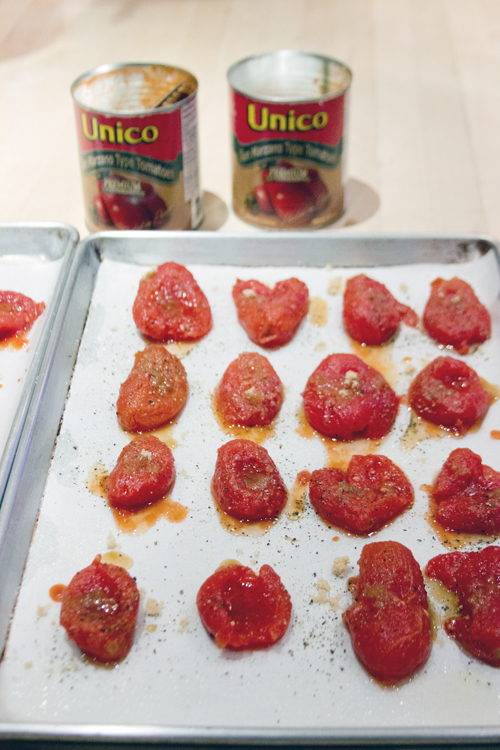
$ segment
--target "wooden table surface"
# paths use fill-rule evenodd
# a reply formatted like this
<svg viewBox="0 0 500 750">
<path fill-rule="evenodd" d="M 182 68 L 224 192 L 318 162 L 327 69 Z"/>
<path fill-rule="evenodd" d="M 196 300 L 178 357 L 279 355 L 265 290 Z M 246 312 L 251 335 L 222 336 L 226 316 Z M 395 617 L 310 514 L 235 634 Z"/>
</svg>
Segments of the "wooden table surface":
<svg viewBox="0 0 500 750">
<path fill-rule="evenodd" d="M 248 55 L 285 48 L 316 52 L 345 61 L 353 71 L 349 125 L 347 205 L 343 218 L 320 232 L 354 231 L 363 232 L 486 233 L 500 238 L 500 0 L 0 0 L 0 221 L 56 220 L 74 224 L 82 237 L 88 234 L 84 219 L 73 109 L 69 86 L 82 72 L 106 62 L 155 61 L 178 65 L 194 73 L 200 82 L 198 103 L 200 164 L 206 216 L 202 229 L 228 231 L 260 231 L 236 218 L 231 207 L 230 138 L 227 69 L 232 63 Z"/>
</svg>

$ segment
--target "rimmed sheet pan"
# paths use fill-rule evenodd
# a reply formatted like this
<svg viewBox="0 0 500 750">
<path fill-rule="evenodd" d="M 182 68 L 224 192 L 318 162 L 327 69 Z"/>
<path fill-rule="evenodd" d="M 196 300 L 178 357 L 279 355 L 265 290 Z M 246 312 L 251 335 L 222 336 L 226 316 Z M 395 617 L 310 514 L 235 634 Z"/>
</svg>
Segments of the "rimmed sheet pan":
<svg viewBox="0 0 500 750">
<path fill-rule="evenodd" d="M 0 349 L 0 451 L 0 500 L 12 464 L 29 402 L 35 383 L 42 357 L 49 340 L 70 265 L 72 254 L 78 241 L 78 233 L 72 226 L 59 223 L 25 223 L 0 223 L 0 289 L 23 293 L 36 301 L 45 303 L 45 310 L 28 333 L 23 336 L 21 348 L 6 341 Z"/>
<path fill-rule="evenodd" d="M 352 350 L 341 324 L 342 297 L 338 283 L 363 268 L 421 314 L 434 277 L 460 275 L 472 284 L 493 315 L 493 337 L 466 359 L 487 381 L 500 386 L 500 283 L 496 243 L 483 237 L 327 236 L 315 234 L 245 235 L 121 232 L 93 235 L 79 245 L 67 284 L 56 343 L 42 363 L 39 385 L 0 512 L 0 598 L 8 604 L 0 614 L 0 635 L 7 641 L 0 669 L 0 737 L 82 739 L 91 737 L 142 742 L 289 744 L 318 744 L 499 740 L 500 673 L 467 657 L 439 629 L 428 665 L 408 683 L 388 691 L 372 681 L 357 663 L 340 615 L 350 601 L 346 576 L 355 574 L 361 548 L 368 540 L 345 535 L 322 524 L 309 506 L 297 521 L 285 515 L 264 536 L 235 536 L 220 524 L 209 490 L 217 446 L 229 439 L 215 420 L 210 396 L 226 367 L 241 351 L 256 350 L 237 323 L 230 292 L 236 278 L 255 278 L 270 283 L 296 274 L 308 284 L 312 298 L 323 300 L 329 312 L 324 326 L 305 320 L 291 345 L 267 354 L 285 385 L 286 399 L 273 435 L 265 443 L 290 489 L 299 471 L 317 469 L 332 458 L 331 447 L 317 437 L 305 437 L 297 415 L 306 378 L 328 353 Z M 110 470 L 128 437 L 116 425 L 115 406 L 118 389 L 131 368 L 134 353 L 145 346 L 132 321 L 131 308 L 140 278 L 153 266 L 172 259 L 189 266 L 210 300 L 215 324 L 207 338 L 182 353 L 191 389 L 187 406 L 167 436 L 174 441 L 177 478 L 171 498 L 189 509 L 181 524 L 161 518 L 145 533 L 128 534 L 121 531 L 104 499 L 91 492 L 89 478 L 97 466 Z M 110 551 L 126 554 L 143 595 L 134 648 L 125 661 L 114 669 L 101 669 L 80 656 L 58 624 L 59 607 L 47 594 L 54 583 L 65 583 L 97 554 Z M 268 562 L 280 574 L 294 605 L 291 627 L 281 643 L 265 652 L 230 654 L 217 650 L 197 618 L 195 599 L 200 584 L 227 557 L 257 568 Z M 415 506 L 372 539 L 395 539 L 408 545 L 421 565 L 445 549 L 426 520 L 428 501 L 421 485 L 431 483 L 445 456 L 460 444 L 477 450 L 487 464 L 498 467 L 498 443 L 490 434 L 500 428 L 500 403 L 495 403 L 479 431 L 459 440 L 449 435 L 405 443 L 410 413 L 402 406 L 392 432 L 377 449 L 403 467 L 416 489 Z M 395 342 L 380 355 L 384 373 L 399 394 L 404 394 L 415 372 L 441 352 L 420 329 L 402 328 Z M 30 539 L 18 538 L 16 519 L 35 518 L 41 505 L 10 628 L 8 624 Z M 334 559 L 349 558 L 343 578 L 331 572 Z"/>
</svg>

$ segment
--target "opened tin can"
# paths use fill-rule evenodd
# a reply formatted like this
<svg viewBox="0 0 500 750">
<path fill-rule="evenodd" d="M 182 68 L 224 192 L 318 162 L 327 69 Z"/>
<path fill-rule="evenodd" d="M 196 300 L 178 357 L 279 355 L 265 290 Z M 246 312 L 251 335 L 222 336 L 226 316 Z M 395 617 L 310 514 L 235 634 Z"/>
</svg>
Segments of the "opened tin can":
<svg viewBox="0 0 500 750">
<path fill-rule="evenodd" d="M 233 148 L 233 207 L 236 214 L 245 221 L 263 227 L 284 229 L 321 227 L 339 218 L 344 211 L 344 186 L 346 174 L 347 99 L 352 73 L 343 63 L 320 55 L 285 50 L 244 59 L 233 65 L 228 72 L 232 101 Z"/>
<path fill-rule="evenodd" d="M 196 99 L 198 85 L 195 76 L 182 69 L 161 64 L 145 63 L 125 63 L 98 67 L 80 76 L 71 87 L 75 109 L 86 222 L 91 231 L 110 229 L 163 229 L 180 230 L 196 228 L 203 219 L 199 180 Z"/>
</svg>

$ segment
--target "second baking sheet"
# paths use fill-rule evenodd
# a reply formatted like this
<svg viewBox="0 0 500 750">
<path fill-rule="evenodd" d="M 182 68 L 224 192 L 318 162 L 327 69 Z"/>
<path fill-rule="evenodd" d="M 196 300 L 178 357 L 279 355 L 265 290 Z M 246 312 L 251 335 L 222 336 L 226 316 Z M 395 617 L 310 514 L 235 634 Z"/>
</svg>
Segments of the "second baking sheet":
<svg viewBox="0 0 500 750">
<path fill-rule="evenodd" d="M 357 560 L 366 539 L 351 537 L 324 525 L 309 506 L 297 521 L 284 514 L 264 536 L 235 536 L 220 523 L 209 491 L 217 448 L 230 438 L 218 426 L 212 407 L 212 394 L 226 367 L 241 351 L 257 351 L 237 322 L 230 291 L 237 277 L 254 278 L 272 284 L 293 274 L 307 283 L 316 311 L 326 305 L 327 313 L 305 320 L 292 344 L 266 354 L 284 383 L 286 396 L 272 436 L 264 443 L 291 491 L 298 472 L 318 468 L 333 458 L 336 448 L 302 430 L 300 413 L 301 393 L 311 372 L 328 353 L 353 350 L 341 326 L 342 282 L 362 268 L 189 266 L 210 300 L 214 317 L 213 331 L 195 346 L 178 348 L 188 375 L 191 396 L 179 420 L 162 436 L 173 445 L 178 476 L 171 497 L 188 512 L 158 519 L 145 533 L 121 531 L 104 499 L 95 493 L 95 475 L 111 469 L 129 437 L 118 428 L 115 411 L 118 389 L 132 367 L 134 353 L 145 346 L 132 321 L 131 310 L 139 280 L 149 267 L 105 258 L 100 267 L 52 465 L 0 675 L 0 718 L 5 722 L 122 726 L 125 731 L 133 726 L 238 729 L 273 732 L 326 730 L 332 738 L 343 732 L 407 730 L 449 727 L 498 726 L 500 680 L 497 671 L 470 659 L 439 630 L 428 666 L 410 682 L 390 691 L 379 688 L 356 662 L 340 614 L 348 606 L 347 575 L 357 572 Z M 144 595 L 133 649 L 125 661 L 113 669 L 101 669 L 80 656 L 58 624 L 59 608 L 48 596 L 51 585 L 68 582 L 76 571 L 89 564 L 97 553 L 125 555 Z M 232 654 L 217 650 L 199 622 L 194 599 L 201 583 L 228 557 L 257 568 L 266 562 L 275 568 L 290 593 L 294 607 L 290 629 L 280 644 L 264 652 Z M 500 427 L 499 404 L 494 404 L 480 430 L 458 441 L 451 436 L 412 442 L 405 437 L 411 414 L 403 404 L 391 433 L 377 448 L 403 468 L 415 487 L 415 506 L 372 539 L 395 539 L 408 545 L 421 565 L 444 549 L 426 520 L 428 500 L 421 486 L 430 483 L 450 451 L 460 445 L 475 449 L 487 463 L 497 468 L 498 443 L 489 434 Z M 498 267 L 494 252 L 467 263 L 377 267 L 365 270 L 421 315 L 433 278 L 458 275 L 472 283 L 493 316 L 493 338 L 465 359 L 487 381 L 498 384 L 500 316 Z M 394 344 L 373 355 L 398 394 L 403 395 L 416 372 L 442 352 L 421 330 L 402 327 Z M 343 555 L 349 559 L 345 578 L 332 573 L 332 562 Z"/>
</svg>

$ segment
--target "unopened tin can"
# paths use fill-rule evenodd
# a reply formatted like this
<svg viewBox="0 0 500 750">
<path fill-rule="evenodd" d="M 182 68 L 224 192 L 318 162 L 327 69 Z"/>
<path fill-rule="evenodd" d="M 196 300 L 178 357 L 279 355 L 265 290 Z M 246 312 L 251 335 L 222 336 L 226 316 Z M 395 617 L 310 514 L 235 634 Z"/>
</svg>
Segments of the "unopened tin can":
<svg viewBox="0 0 500 750">
<path fill-rule="evenodd" d="M 150 63 L 124 63 L 98 67 L 80 76 L 71 87 L 75 109 L 86 222 L 91 231 L 110 229 L 163 229 L 180 230 L 196 228 L 203 218 L 199 178 L 196 99 L 198 83 L 191 73 L 176 67 Z"/>
<path fill-rule="evenodd" d="M 344 209 L 344 186 L 346 174 L 346 146 L 347 98 L 352 75 L 348 67 L 338 61 L 314 54 L 284 50 L 245 59 L 233 65 L 228 72 L 232 101 L 233 147 L 233 207 L 236 214 L 245 221 L 263 227 L 282 229 L 321 227 L 340 217 Z"/>
</svg>

